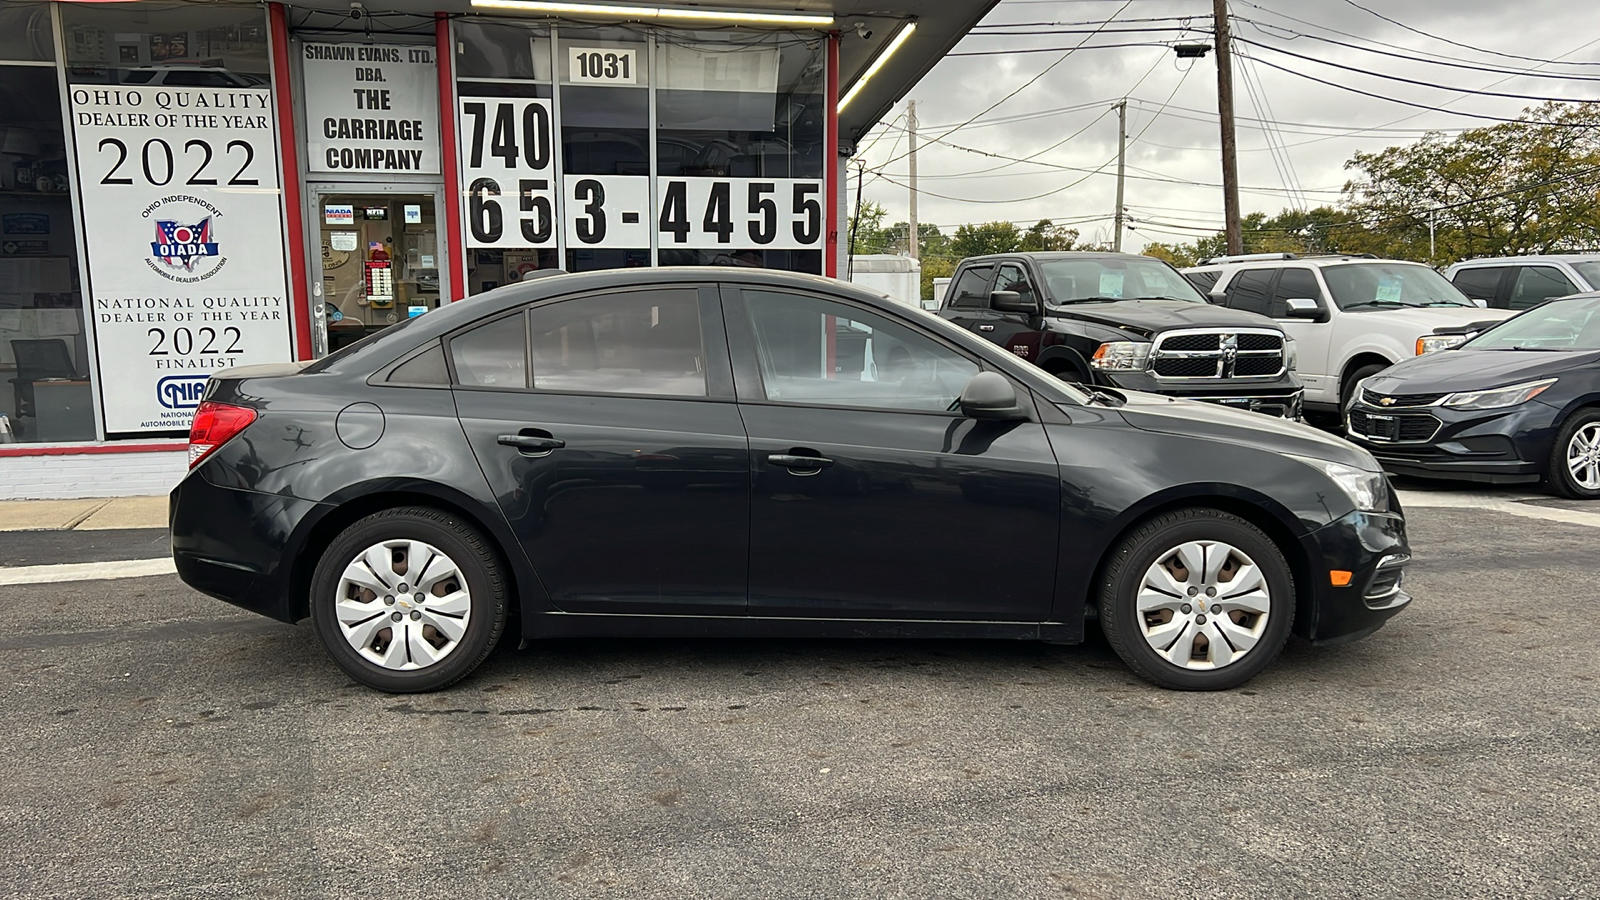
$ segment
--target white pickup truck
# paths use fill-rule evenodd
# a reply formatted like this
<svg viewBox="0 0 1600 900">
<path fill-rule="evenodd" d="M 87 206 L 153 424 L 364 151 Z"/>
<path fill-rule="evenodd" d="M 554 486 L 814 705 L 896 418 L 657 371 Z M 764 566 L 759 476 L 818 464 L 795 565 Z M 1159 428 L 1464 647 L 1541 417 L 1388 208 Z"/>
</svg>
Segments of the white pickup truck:
<svg viewBox="0 0 1600 900">
<path fill-rule="evenodd" d="M 1356 383 L 1393 364 L 1426 352 L 1457 346 L 1478 331 L 1513 314 L 1512 310 L 1486 309 L 1466 297 L 1435 270 L 1420 263 L 1349 256 L 1296 257 L 1285 253 L 1267 257 L 1230 257 L 1182 270 L 1184 275 L 1217 304 L 1270 316 L 1297 342 L 1299 361 L 1297 373 L 1305 388 L 1304 406 L 1325 412 L 1342 410 Z"/>
</svg>

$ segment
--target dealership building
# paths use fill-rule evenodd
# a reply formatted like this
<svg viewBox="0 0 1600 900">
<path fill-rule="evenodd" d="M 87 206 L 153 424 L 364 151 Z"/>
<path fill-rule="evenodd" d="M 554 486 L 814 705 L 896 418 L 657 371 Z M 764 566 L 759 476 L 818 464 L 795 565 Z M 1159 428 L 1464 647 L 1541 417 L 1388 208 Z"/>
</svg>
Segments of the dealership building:
<svg viewBox="0 0 1600 900">
<path fill-rule="evenodd" d="M 756 266 L 833 276 L 844 271 L 850 202 L 845 166 L 858 141 L 996 2 L 803 0 L 657 6 L 516 0 L 387 0 L 301 3 L 165 2 L 7 2 L 0 4 L 0 381 L 0 498 L 98 496 L 164 492 L 185 471 L 187 427 L 209 373 L 232 366 L 311 359 L 443 304 L 517 282 L 535 271 L 678 265 Z"/>
</svg>

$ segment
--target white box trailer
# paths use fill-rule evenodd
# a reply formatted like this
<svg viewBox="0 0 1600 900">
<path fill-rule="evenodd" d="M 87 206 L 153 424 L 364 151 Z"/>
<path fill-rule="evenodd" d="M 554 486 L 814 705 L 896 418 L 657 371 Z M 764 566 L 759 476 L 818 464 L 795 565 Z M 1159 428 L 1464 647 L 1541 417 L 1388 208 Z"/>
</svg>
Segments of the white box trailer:
<svg viewBox="0 0 1600 900">
<path fill-rule="evenodd" d="M 935 277 L 932 281 L 932 299 L 928 304 L 928 308 L 932 309 L 936 309 L 942 306 L 947 289 L 952 279 L 949 277 Z"/>
<path fill-rule="evenodd" d="M 914 306 L 920 306 L 921 267 L 918 261 L 905 256 L 884 254 L 856 255 L 852 260 L 849 280 L 853 283 L 878 291 L 901 303 Z"/>
</svg>

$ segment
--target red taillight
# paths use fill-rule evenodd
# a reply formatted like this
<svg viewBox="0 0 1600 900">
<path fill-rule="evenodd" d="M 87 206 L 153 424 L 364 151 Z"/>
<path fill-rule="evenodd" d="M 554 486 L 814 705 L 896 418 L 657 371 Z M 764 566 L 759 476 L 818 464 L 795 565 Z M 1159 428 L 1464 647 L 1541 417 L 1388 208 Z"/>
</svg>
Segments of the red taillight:
<svg viewBox="0 0 1600 900">
<path fill-rule="evenodd" d="M 193 467 L 211 452 L 238 434 L 255 420 L 256 412 L 252 409 L 204 400 L 197 409 L 192 423 L 189 440 L 189 467 Z"/>
</svg>

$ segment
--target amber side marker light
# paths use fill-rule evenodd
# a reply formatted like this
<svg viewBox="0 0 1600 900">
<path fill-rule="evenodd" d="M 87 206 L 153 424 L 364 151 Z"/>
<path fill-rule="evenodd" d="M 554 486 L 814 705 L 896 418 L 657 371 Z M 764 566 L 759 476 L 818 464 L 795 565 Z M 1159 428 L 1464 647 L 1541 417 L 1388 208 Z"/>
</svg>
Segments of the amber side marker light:
<svg viewBox="0 0 1600 900">
<path fill-rule="evenodd" d="M 1336 587 L 1342 587 L 1347 586 L 1351 583 L 1353 576 L 1352 571 L 1342 570 L 1330 570 L 1330 580 L 1332 585 Z"/>
</svg>

